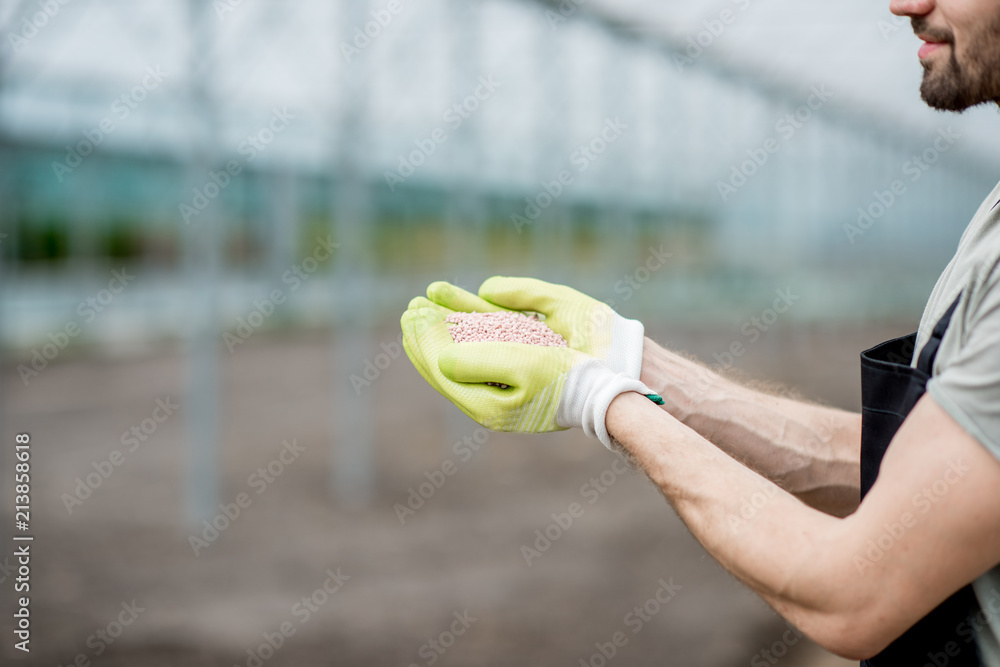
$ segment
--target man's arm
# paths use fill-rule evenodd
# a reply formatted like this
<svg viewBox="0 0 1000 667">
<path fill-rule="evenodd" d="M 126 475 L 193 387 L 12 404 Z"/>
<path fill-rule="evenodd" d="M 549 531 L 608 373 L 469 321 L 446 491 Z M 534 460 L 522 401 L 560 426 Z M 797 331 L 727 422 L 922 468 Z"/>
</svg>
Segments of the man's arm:
<svg viewBox="0 0 1000 667">
<path fill-rule="evenodd" d="M 641 381 L 666 400 L 665 409 L 674 417 L 741 462 L 749 466 L 811 506 L 837 516 L 846 516 L 857 507 L 860 497 L 860 446 L 861 418 L 859 414 L 797 401 L 756 391 L 727 380 L 699 364 L 665 349 L 646 337 L 644 344 Z"/>
<path fill-rule="evenodd" d="M 756 591 L 783 616 L 824 647 L 847 658 L 862 659 L 875 654 L 958 589 L 1000 562 L 1000 463 L 927 395 L 922 398 L 889 446 L 878 481 L 855 513 L 842 520 L 814 510 L 734 459 L 638 394 L 626 393 L 614 399 L 607 414 L 607 428 L 655 482 L 695 536 L 722 565 Z M 881 546 L 881 557 L 869 556 L 870 542 Z"/>
</svg>

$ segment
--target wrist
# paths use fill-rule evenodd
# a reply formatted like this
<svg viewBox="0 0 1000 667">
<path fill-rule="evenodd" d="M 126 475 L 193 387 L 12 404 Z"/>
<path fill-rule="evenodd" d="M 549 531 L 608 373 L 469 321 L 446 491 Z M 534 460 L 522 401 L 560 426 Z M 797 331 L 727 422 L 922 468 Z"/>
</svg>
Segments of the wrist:
<svg viewBox="0 0 1000 667">
<path fill-rule="evenodd" d="M 660 440 L 652 435 L 663 436 L 669 431 L 671 426 L 680 424 L 661 410 L 643 396 L 633 392 L 620 394 L 609 405 L 606 417 L 606 426 L 611 438 L 648 474 L 652 481 L 662 488 L 665 482 L 664 473 L 668 464 L 665 450 L 658 444 Z"/>
<path fill-rule="evenodd" d="M 608 449 L 615 450 L 613 442 L 606 425 L 607 413 L 610 404 L 619 396 L 630 393 L 651 404 L 651 400 L 645 396 L 653 393 L 638 380 L 613 371 L 606 363 L 593 358 L 574 367 L 567 376 L 557 415 L 557 425 L 564 427 L 581 427 L 587 435 L 598 438 Z"/>
<path fill-rule="evenodd" d="M 644 341 L 641 359 L 640 380 L 649 387 L 655 390 L 662 390 L 663 386 L 660 369 L 656 352 L 659 346 L 647 336 Z"/>
<path fill-rule="evenodd" d="M 684 378 L 677 367 L 676 359 L 683 359 L 660 346 L 651 339 L 645 338 L 643 347 L 641 369 L 639 377 L 640 381 L 662 397 L 665 402 L 662 409 L 678 417 L 677 409 L 687 402 L 684 397 L 687 392 Z M 681 406 L 677 405 L 680 400 Z"/>
</svg>

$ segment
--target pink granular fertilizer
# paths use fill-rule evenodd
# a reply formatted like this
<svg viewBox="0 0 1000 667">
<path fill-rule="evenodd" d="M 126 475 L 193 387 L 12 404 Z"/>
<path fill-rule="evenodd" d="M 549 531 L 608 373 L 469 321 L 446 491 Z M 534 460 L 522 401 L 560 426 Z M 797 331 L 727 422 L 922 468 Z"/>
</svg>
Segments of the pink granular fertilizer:
<svg viewBox="0 0 1000 667">
<path fill-rule="evenodd" d="M 543 346 L 568 347 L 567 341 L 543 322 L 534 317 L 530 317 L 518 312 L 502 311 L 482 313 L 452 313 L 445 320 L 453 325 L 450 329 L 451 336 L 456 343 L 471 342 L 512 342 Z"/>
</svg>

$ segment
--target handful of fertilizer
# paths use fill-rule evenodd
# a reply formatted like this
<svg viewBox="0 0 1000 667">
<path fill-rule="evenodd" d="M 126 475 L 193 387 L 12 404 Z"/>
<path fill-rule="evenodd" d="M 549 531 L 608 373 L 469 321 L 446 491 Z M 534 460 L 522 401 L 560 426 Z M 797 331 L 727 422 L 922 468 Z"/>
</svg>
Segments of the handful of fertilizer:
<svg viewBox="0 0 1000 667">
<path fill-rule="evenodd" d="M 541 346 L 568 347 L 567 341 L 535 316 L 529 316 L 519 312 L 509 311 L 479 313 L 475 312 L 468 313 L 457 312 L 447 316 L 446 321 L 452 324 L 450 331 L 451 337 L 456 343 L 477 342 L 510 342 Z M 506 389 L 507 385 L 495 383 L 486 384 Z"/>
<path fill-rule="evenodd" d="M 511 342 L 543 346 L 568 347 L 567 341 L 535 316 L 529 316 L 519 312 L 509 311 L 479 313 L 475 312 L 469 313 L 457 312 L 447 316 L 446 321 L 454 325 L 450 329 L 451 336 L 456 343 L 469 342 Z"/>
</svg>

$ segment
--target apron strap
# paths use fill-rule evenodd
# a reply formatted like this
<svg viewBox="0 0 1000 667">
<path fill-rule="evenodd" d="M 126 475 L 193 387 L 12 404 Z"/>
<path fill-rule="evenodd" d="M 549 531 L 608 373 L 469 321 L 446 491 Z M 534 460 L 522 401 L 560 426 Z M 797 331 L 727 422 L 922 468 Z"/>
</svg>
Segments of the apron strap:
<svg viewBox="0 0 1000 667">
<path fill-rule="evenodd" d="M 962 297 L 961 292 L 952 304 L 936 325 L 929 339 L 921 351 L 918 359 L 917 368 L 925 372 L 928 376 L 932 375 L 933 364 L 942 340 L 945 333 L 948 328 L 953 315 Z"/>
</svg>

